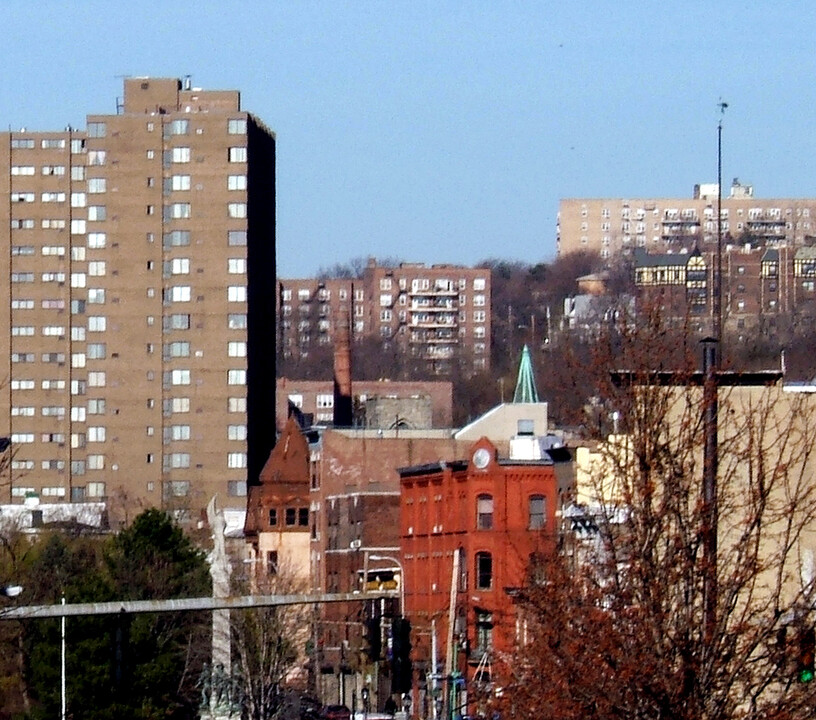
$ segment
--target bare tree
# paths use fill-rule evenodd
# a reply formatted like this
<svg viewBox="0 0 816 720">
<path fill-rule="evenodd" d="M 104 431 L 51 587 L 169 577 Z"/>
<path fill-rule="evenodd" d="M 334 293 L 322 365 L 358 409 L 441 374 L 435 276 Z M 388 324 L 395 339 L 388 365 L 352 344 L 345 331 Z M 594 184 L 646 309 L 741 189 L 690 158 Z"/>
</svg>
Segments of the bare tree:
<svg viewBox="0 0 816 720">
<path fill-rule="evenodd" d="M 565 509 L 561 552 L 541 563 L 518 598 L 528 635 L 505 671 L 508 677 L 499 702 L 517 717 L 603 719 L 628 718 L 798 718 L 812 715 L 814 683 L 801 682 L 796 663 L 805 663 L 814 623 L 814 550 L 816 546 L 816 456 L 816 399 L 813 395 L 788 393 L 770 376 L 721 375 L 718 395 L 717 554 L 706 553 L 711 508 L 702 491 L 705 462 L 705 400 L 698 373 L 675 351 L 679 372 L 654 372 L 662 342 L 677 343 L 654 322 L 636 329 L 620 329 L 614 341 L 615 351 L 598 368 L 624 367 L 615 384 L 598 379 L 602 407 L 616 413 L 619 434 L 597 445 L 585 463 L 575 502 Z M 715 604 L 706 604 L 713 583 Z"/>
</svg>

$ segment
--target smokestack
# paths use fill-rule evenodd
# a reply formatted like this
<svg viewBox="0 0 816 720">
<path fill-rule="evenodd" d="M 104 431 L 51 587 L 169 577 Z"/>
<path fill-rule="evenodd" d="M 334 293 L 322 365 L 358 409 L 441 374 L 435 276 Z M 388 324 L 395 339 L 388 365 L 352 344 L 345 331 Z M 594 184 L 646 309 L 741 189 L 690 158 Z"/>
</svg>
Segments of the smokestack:
<svg viewBox="0 0 816 720">
<path fill-rule="evenodd" d="M 334 358 L 334 396 L 333 423 L 335 427 L 351 427 L 353 423 L 352 390 L 351 383 L 351 355 L 350 338 L 349 315 L 346 309 L 340 309 L 335 335 Z"/>
</svg>

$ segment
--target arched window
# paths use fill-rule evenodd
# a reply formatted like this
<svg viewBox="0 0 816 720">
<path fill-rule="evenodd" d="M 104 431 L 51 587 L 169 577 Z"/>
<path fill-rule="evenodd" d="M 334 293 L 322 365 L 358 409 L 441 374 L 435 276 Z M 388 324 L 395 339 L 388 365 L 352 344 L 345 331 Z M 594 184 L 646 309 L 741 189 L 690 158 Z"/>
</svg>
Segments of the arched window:
<svg viewBox="0 0 816 720">
<path fill-rule="evenodd" d="M 482 551 L 477 553 L 475 557 L 476 583 L 476 589 L 491 589 L 492 585 L 492 557 L 491 553 Z"/>
<path fill-rule="evenodd" d="M 482 530 L 490 530 L 493 526 L 493 499 L 491 495 L 486 494 L 482 494 L 477 497 L 477 529 Z"/>
<path fill-rule="evenodd" d="M 529 528 L 533 530 L 538 530 L 544 528 L 546 524 L 546 498 L 542 495 L 533 495 L 529 497 L 528 505 L 529 515 Z"/>
</svg>

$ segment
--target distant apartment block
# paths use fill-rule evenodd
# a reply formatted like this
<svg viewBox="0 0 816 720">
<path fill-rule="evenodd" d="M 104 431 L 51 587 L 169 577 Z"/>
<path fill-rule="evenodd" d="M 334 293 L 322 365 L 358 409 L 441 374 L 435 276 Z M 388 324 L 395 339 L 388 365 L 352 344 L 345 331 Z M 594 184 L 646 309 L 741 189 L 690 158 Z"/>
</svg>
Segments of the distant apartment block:
<svg viewBox="0 0 816 720">
<path fill-rule="evenodd" d="M 154 506 L 195 511 L 218 492 L 224 505 L 244 505 L 247 483 L 257 479 L 274 442 L 275 359 L 275 243 L 275 137 L 256 117 L 241 109 L 238 91 L 203 91 L 173 78 L 127 78 L 117 114 L 88 114 L 86 128 L 49 132 L 14 131 L 0 134 L 1 231 L 0 348 L 6 380 L 0 390 L 0 434 L 10 437 L 12 458 L 1 485 L 5 501 L 21 502 L 28 493 L 48 502 L 109 500 L 114 515 L 120 507 Z"/>
<path fill-rule="evenodd" d="M 558 253 L 562 255 L 578 251 L 588 252 L 605 260 L 641 247 L 651 253 L 685 250 L 690 251 L 696 246 L 702 251 L 717 247 L 717 184 L 697 185 L 692 198 L 562 199 L 559 206 L 557 233 Z M 726 242 L 734 244 L 799 247 L 816 243 L 816 199 L 762 199 L 754 196 L 752 186 L 741 183 L 735 178 L 729 191 L 722 194 L 722 231 Z"/>
<path fill-rule="evenodd" d="M 477 269 L 448 265 L 427 266 L 421 263 L 402 263 L 397 267 L 380 266 L 372 258 L 360 278 L 279 279 L 278 348 L 284 357 L 307 355 L 315 346 L 332 344 L 338 322 L 349 322 L 353 340 L 371 337 L 394 343 L 410 357 L 423 363 L 434 372 L 442 374 L 449 372 L 456 361 L 469 371 L 489 370 L 489 346 L 491 331 L 491 278 L 489 269 Z"/>
</svg>

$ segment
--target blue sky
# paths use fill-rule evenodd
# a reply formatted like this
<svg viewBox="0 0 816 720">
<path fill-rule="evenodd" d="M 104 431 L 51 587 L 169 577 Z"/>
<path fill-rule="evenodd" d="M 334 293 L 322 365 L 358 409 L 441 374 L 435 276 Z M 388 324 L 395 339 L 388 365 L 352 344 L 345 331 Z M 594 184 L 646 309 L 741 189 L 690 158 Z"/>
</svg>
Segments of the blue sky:
<svg viewBox="0 0 816 720">
<path fill-rule="evenodd" d="M 326 266 L 360 256 L 396 257 L 413 262 L 473 264 L 491 256 L 537 263 L 554 257 L 556 213 L 560 197 L 688 196 L 696 182 L 715 181 L 717 104 L 720 96 L 729 103 L 724 130 L 724 177 L 753 182 L 757 196 L 816 197 L 816 131 L 816 52 L 812 49 L 816 5 L 808 2 L 759 3 L 669 2 L 478 2 L 310 2 L 122 0 L 61 2 L 2 0 L 4 82 L 0 83 L 0 115 L 4 127 L 42 129 L 82 126 L 87 112 L 113 112 L 123 75 L 192 76 L 193 84 L 208 89 L 239 88 L 245 108 L 259 115 L 278 136 L 278 264 L 282 277 L 307 276 Z"/>
</svg>

